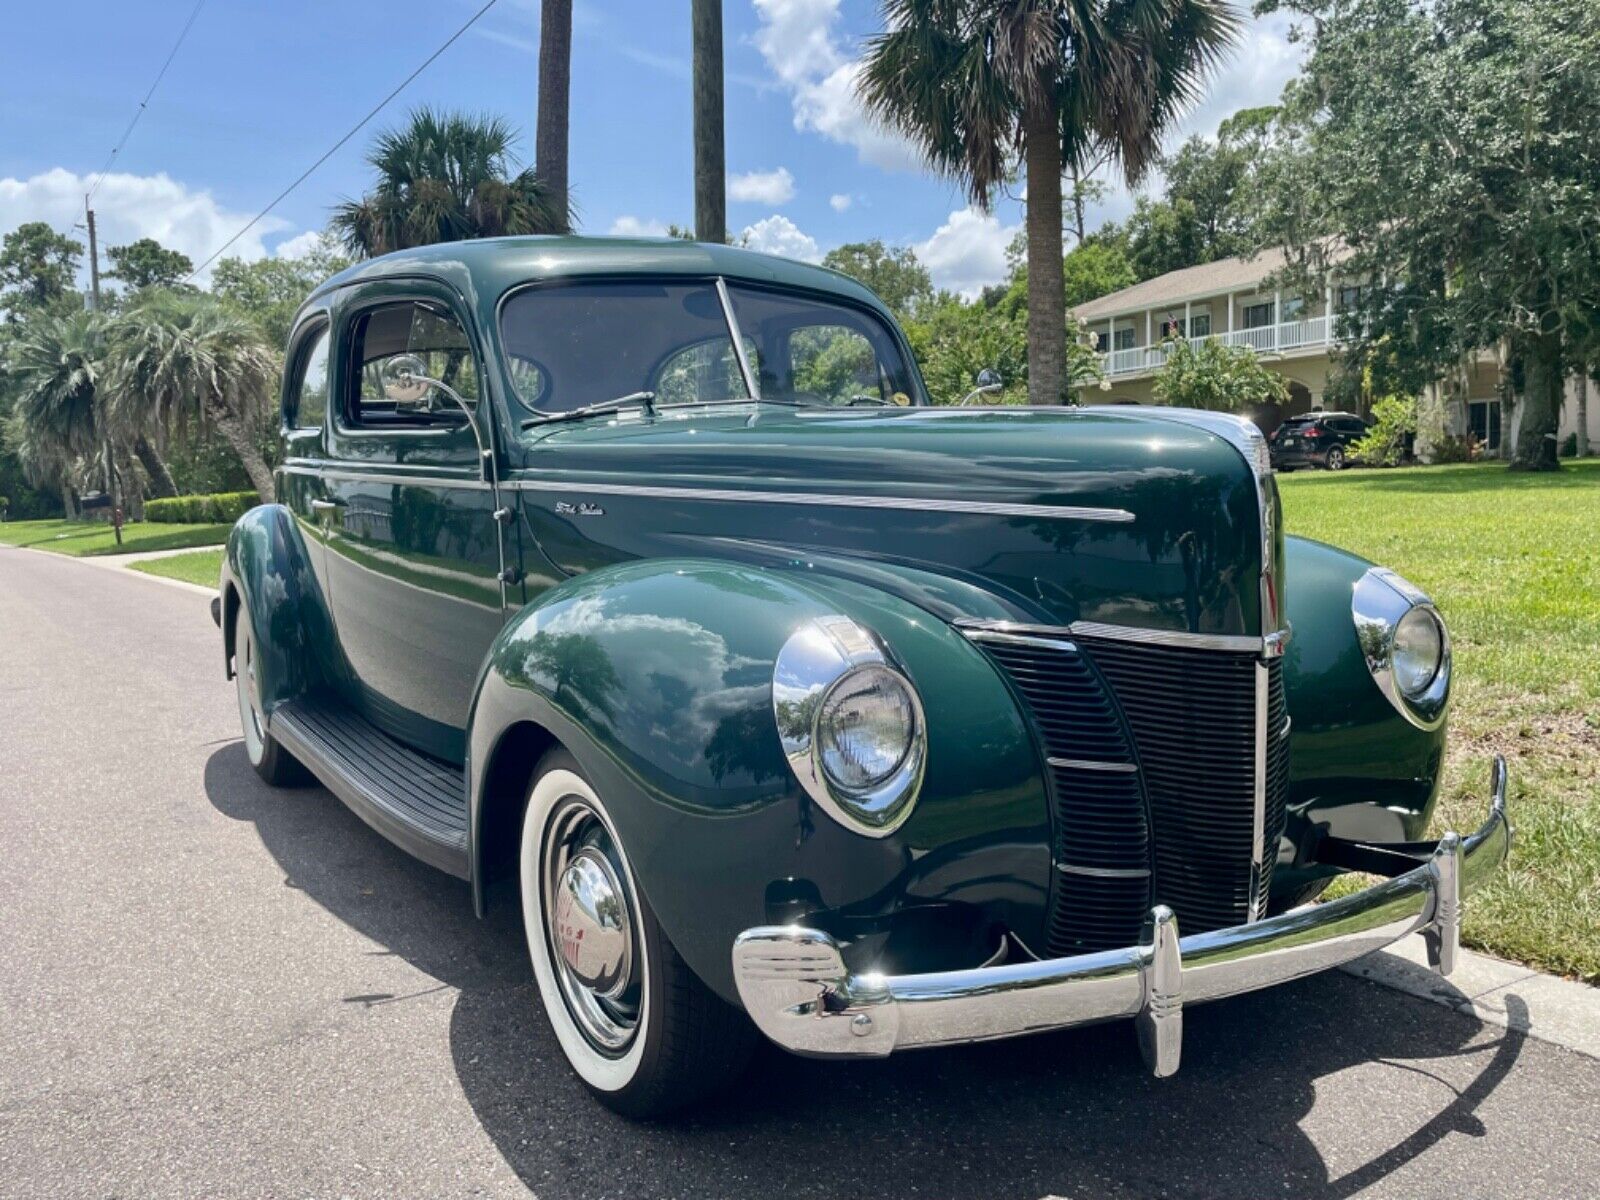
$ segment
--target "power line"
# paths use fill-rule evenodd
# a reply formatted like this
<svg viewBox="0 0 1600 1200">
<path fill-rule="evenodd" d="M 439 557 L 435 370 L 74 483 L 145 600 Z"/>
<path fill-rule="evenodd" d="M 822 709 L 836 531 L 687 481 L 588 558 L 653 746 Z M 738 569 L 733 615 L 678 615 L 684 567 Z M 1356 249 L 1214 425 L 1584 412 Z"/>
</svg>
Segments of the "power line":
<svg viewBox="0 0 1600 1200">
<path fill-rule="evenodd" d="M 474 14 L 388 94 L 279 194 L 186 277 L 184 283 L 192 280 L 252 228 L 334 154 L 496 4 L 499 0 L 488 0 Z"/>
<path fill-rule="evenodd" d="M 185 40 L 207 0 L 197 0 L 178 36 L 156 76 L 131 118 L 121 137 L 112 150 L 86 197 L 86 209 L 91 202 L 115 160 L 144 113 L 149 102 Z"/>
</svg>

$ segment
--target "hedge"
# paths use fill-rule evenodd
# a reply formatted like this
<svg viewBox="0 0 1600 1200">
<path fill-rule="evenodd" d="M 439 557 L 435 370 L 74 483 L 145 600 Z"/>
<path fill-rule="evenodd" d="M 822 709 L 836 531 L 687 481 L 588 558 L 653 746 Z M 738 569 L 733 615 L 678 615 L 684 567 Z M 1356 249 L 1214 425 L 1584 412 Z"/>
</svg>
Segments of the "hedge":
<svg viewBox="0 0 1600 1200">
<path fill-rule="evenodd" d="M 144 508 L 145 518 L 148 522 L 166 523 L 232 523 L 247 511 L 262 502 L 255 491 L 186 496 L 146 500 Z"/>
</svg>

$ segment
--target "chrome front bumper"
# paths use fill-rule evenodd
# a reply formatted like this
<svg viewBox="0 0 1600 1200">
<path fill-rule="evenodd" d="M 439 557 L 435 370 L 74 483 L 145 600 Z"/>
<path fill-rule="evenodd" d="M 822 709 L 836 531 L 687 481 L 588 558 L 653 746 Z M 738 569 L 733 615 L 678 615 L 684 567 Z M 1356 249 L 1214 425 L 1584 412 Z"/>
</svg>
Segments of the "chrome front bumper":
<svg viewBox="0 0 1600 1200">
<path fill-rule="evenodd" d="M 745 1008 L 762 1032 L 782 1047 L 803 1055 L 878 1057 L 903 1049 L 991 1040 L 1132 1016 L 1146 1062 L 1157 1077 L 1173 1074 L 1181 1061 L 1182 1007 L 1283 983 L 1351 961 L 1415 932 L 1424 933 L 1432 964 L 1445 976 L 1452 971 L 1459 946 L 1460 901 L 1498 868 L 1509 852 L 1512 830 L 1506 815 L 1506 767 L 1495 759 L 1489 819 L 1468 839 L 1448 832 L 1421 865 L 1355 894 L 1245 925 L 1180 938 L 1174 913 L 1162 904 L 1151 910 L 1138 946 L 1065 958 L 919 975 L 852 974 L 845 966 L 839 944 L 825 932 L 800 926 L 765 926 L 744 931 L 733 944 L 733 973 Z"/>
</svg>

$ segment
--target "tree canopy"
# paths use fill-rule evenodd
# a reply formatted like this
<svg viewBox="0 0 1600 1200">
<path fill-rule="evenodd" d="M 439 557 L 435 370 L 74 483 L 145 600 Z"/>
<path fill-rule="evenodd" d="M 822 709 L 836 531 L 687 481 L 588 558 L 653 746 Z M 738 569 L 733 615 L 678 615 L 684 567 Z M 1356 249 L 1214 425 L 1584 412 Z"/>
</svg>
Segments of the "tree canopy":
<svg viewBox="0 0 1600 1200">
<path fill-rule="evenodd" d="M 1566 372 L 1565 347 L 1579 313 L 1600 308 L 1600 55 L 1600 10 L 1562 0 L 1296 0 L 1292 6 L 1314 19 L 1314 38 L 1303 76 L 1285 92 L 1288 148 L 1275 173 L 1270 219 L 1276 237 L 1294 247 L 1303 272 L 1324 272 L 1337 248 L 1341 276 L 1375 280 L 1345 331 L 1369 343 L 1380 341 L 1437 379 L 1470 354 L 1503 341 L 1522 377 L 1524 398 L 1513 467 L 1555 468 L 1555 436 Z M 1429 422 L 1419 419 L 1419 442 Z"/>
<path fill-rule="evenodd" d="M 0 247 L 0 305 L 7 309 L 14 320 L 22 310 L 56 305 L 73 293 L 76 274 L 85 249 L 82 244 L 57 232 L 44 221 L 24 223 L 5 235 Z"/>
<path fill-rule="evenodd" d="M 531 168 L 512 173 L 511 152 L 515 138 L 511 126 L 501 118 L 423 109 L 414 110 L 405 126 L 379 134 L 367 159 L 378 174 L 373 190 L 360 200 L 343 202 L 334 209 L 331 227 L 351 253 L 364 258 L 421 245 L 493 236 L 563 232 L 568 219 Z"/>
<path fill-rule="evenodd" d="M 929 272 L 910 247 L 888 247 L 880 240 L 842 244 L 823 257 L 822 265 L 857 279 L 876 293 L 901 321 L 911 317 L 934 299 L 934 291 Z"/>
<path fill-rule="evenodd" d="M 107 276 L 125 283 L 130 290 L 137 291 L 153 287 L 176 288 L 193 270 L 193 263 L 187 255 L 164 247 L 153 238 L 145 237 L 125 245 L 109 247 L 107 254 L 112 266 Z"/>
</svg>

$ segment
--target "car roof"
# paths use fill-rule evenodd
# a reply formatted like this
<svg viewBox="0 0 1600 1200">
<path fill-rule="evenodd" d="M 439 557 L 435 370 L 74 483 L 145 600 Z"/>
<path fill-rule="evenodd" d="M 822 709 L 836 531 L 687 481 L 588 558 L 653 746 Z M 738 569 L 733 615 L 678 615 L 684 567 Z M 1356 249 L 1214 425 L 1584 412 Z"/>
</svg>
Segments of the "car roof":
<svg viewBox="0 0 1600 1200">
<path fill-rule="evenodd" d="M 466 276 L 480 296 L 499 296 L 508 288 L 529 282 L 620 275 L 723 277 L 824 291 L 883 309 L 881 302 L 862 284 L 848 276 L 826 268 L 740 248 L 669 238 L 627 238 L 560 236 L 519 236 L 440 243 L 396 252 L 360 262 L 325 281 L 312 296 L 368 280 L 421 275 L 456 281 Z"/>
</svg>

